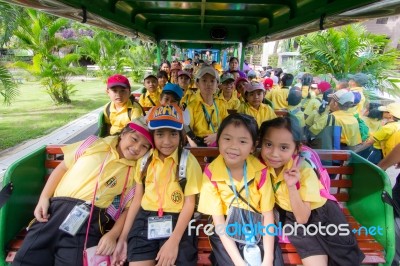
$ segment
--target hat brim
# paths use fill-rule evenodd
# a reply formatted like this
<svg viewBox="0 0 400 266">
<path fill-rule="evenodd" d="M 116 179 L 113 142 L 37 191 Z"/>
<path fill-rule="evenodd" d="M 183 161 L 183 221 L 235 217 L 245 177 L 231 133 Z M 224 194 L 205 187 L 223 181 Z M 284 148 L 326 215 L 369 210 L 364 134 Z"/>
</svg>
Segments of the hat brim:
<svg viewBox="0 0 400 266">
<path fill-rule="evenodd" d="M 164 119 L 159 119 L 161 120 L 150 120 L 148 124 L 149 129 L 154 130 L 164 128 L 166 128 L 178 130 L 182 130 L 183 128 L 183 124 L 178 122 L 173 121 Z"/>
<path fill-rule="evenodd" d="M 107 85 L 107 88 L 114 88 L 112 87 L 120 86 L 125 88 L 129 88 L 131 87 L 127 85 L 127 84 L 119 82 L 114 82 L 116 83 L 111 83 Z"/>
<path fill-rule="evenodd" d="M 178 94 L 176 91 L 168 89 L 163 89 L 162 92 L 165 93 L 172 93 L 177 96 L 177 99 L 178 97 L 180 101 L 181 100 L 183 96 L 183 94 Z"/>
<path fill-rule="evenodd" d="M 386 106 L 379 106 L 378 109 L 379 111 L 384 112 L 389 112 Z"/>
<path fill-rule="evenodd" d="M 234 78 L 228 78 L 220 81 L 222 82 L 220 83 L 223 83 L 230 80 L 232 81 L 236 81 L 235 80 Z"/>
<path fill-rule="evenodd" d="M 154 75 L 149 75 L 143 78 L 145 79 L 142 80 L 145 80 L 151 77 L 156 78 L 154 79 L 159 79 Z"/>
</svg>

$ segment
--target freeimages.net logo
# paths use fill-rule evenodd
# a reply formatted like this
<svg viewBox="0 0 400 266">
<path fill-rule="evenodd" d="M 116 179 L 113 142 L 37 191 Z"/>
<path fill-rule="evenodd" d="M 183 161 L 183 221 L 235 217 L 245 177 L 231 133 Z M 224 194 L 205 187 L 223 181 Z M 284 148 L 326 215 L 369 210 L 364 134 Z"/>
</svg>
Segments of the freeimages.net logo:
<svg viewBox="0 0 400 266">
<path fill-rule="evenodd" d="M 214 234 L 221 235 L 225 234 L 231 237 L 238 236 L 244 236 L 248 238 L 267 235 L 272 236 L 280 236 L 284 237 L 291 236 L 307 236 L 305 235 L 313 236 L 319 234 L 323 236 L 327 235 L 332 236 L 336 235 L 343 236 L 347 236 L 352 233 L 359 235 L 374 236 L 379 235 L 383 236 L 383 228 L 380 226 L 373 226 L 367 227 L 363 226 L 351 229 L 349 224 L 341 224 L 337 225 L 333 224 L 324 225 L 320 222 L 317 224 L 309 224 L 307 225 L 295 223 L 282 225 L 283 223 L 263 225 L 259 222 L 254 224 L 242 224 L 238 222 L 227 224 L 220 224 L 216 226 L 212 224 L 196 224 L 196 220 L 191 220 L 188 226 L 188 234 L 191 235 L 194 228 L 195 230 L 195 235 L 200 235 L 200 230 L 202 230 L 206 236 L 210 236 Z"/>
</svg>

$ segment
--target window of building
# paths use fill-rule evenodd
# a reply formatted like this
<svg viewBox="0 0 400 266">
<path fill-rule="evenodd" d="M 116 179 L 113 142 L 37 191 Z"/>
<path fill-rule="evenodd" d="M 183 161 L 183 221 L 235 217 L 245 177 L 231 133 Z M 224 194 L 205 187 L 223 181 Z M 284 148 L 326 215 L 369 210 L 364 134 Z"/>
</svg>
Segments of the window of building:
<svg viewBox="0 0 400 266">
<path fill-rule="evenodd" d="M 376 24 L 387 24 L 388 20 L 388 18 L 380 18 L 376 20 Z"/>
</svg>

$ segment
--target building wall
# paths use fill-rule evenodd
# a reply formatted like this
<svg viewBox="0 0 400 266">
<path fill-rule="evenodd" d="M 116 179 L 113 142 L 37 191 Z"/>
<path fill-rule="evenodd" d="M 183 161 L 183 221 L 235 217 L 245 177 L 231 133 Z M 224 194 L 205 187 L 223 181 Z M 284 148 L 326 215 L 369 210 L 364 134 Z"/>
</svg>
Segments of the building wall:
<svg viewBox="0 0 400 266">
<path fill-rule="evenodd" d="M 366 27 L 369 32 L 376 34 L 384 34 L 390 37 L 391 42 L 391 46 L 400 49 L 399 41 L 400 39 L 400 16 L 394 16 L 390 17 L 387 17 L 375 19 L 370 20 L 363 23 Z"/>
</svg>

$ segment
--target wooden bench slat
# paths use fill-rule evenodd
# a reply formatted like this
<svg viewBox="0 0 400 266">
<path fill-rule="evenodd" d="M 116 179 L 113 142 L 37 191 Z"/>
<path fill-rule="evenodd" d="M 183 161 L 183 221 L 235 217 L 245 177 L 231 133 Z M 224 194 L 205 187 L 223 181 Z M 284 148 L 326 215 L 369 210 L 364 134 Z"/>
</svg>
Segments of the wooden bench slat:
<svg viewBox="0 0 400 266">
<path fill-rule="evenodd" d="M 45 163 L 45 167 L 49 169 L 54 169 L 59 165 L 61 161 L 57 160 L 46 160 Z"/>
<path fill-rule="evenodd" d="M 65 145 L 48 145 L 46 148 L 47 155 L 48 154 L 63 154 L 62 150 L 60 149 Z"/>
<path fill-rule="evenodd" d="M 342 180 L 331 180 L 331 187 L 348 188 L 352 187 L 352 180 L 344 179 L 340 179 Z"/>
<path fill-rule="evenodd" d="M 350 175 L 354 173 L 354 171 L 353 167 L 347 166 L 325 166 L 329 174 L 339 174 Z"/>
</svg>

